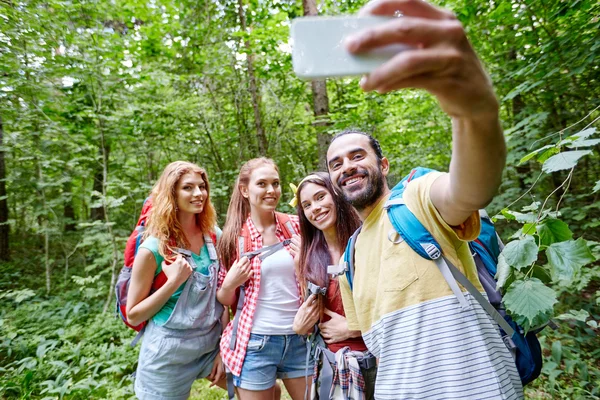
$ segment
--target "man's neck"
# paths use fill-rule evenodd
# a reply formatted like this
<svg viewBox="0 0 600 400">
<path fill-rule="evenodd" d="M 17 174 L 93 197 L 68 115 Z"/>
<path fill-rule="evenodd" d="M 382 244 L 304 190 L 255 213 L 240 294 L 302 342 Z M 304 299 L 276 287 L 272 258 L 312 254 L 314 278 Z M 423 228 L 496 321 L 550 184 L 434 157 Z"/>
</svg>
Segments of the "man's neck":
<svg viewBox="0 0 600 400">
<path fill-rule="evenodd" d="M 382 194 L 373 202 L 368 206 L 361 210 L 357 210 L 358 213 L 360 218 L 363 223 L 377 206 L 381 200 L 389 195 L 391 191 L 387 185 L 384 189 Z"/>
</svg>

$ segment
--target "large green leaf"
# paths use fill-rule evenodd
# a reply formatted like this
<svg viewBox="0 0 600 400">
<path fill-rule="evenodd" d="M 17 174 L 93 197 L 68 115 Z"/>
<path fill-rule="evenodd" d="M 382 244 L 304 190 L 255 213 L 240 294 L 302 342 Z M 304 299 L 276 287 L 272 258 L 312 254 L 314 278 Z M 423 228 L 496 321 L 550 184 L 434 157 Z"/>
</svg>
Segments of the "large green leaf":
<svg viewBox="0 0 600 400">
<path fill-rule="evenodd" d="M 570 169 L 574 167 L 577 163 L 579 159 L 583 157 L 592 153 L 592 150 L 582 150 L 578 151 L 568 151 L 560 153 L 551 157 L 545 161 L 542 167 L 542 170 L 547 173 L 563 170 Z"/>
<path fill-rule="evenodd" d="M 554 243 L 561 242 L 572 239 L 573 235 L 568 226 L 565 222 L 557 219 L 550 218 L 545 220 L 540 224 L 536 226 L 540 241 L 540 245 L 549 246 Z"/>
<path fill-rule="evenodd" d="M 537 260 L 538 254 L 538 247 L 533 236 L 528 236 L 522 239 L 513 241 L 507 244 L 501 254 L 502 254 L 509 265 L 519 269 L 530 265 Z"/>
<path fill-rule="evenodd" d="M 595 260 L 585 241 L 581 238 L 575 241 L 571 240 L 550 245 L 546 250 L 548 261 L 552 269 L 552 276 L 555 281 L 561 281 L 564 285 L 571 282 L 575 273 L 583 266 Z"/>
<path fill-rule="evenodd" d="M 512 283 L 503 298 L 504 304 L 514 320 L 526 330 L 541 324 L 545 323 L 553 311 L 553 306 L 557 302 L 556 295 L 554 290 L 546 286 L 537 278 L 533 278 L 523 281 L 516 281 Z"/>
<path fill-rule="evenodd" d="M 597 181 L 593 189 L 593 193 L 598 192 L 596 191 L 600 191 L 600 180 L 598 181 Z"/>
</svg>

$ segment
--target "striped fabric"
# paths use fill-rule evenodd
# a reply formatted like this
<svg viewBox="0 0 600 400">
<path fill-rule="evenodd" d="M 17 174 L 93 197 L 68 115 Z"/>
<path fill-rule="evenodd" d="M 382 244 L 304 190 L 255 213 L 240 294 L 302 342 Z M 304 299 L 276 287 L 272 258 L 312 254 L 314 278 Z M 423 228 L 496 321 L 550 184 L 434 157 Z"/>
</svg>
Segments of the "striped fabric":
<svg viewBox="0 0 600 400">
<path fill-rule="evenodd" d="M 518 399 L 522 398 L 521 382 L 512 357 L 506 348 L 494 323 L 473 297 L 464 293 L 472 308 L 465 310 L 461 309 L 455 296 L 443 297 L 385 315 L 363 336 L 369 349 L 380 360 L 375 394 L 377 399 Z"/>
<path fill-rule="evenodd" d="M 258 296 L 260 288 L 261 270 L 261 261 L 259 257 L 254 257 L 251 262 L 253 273 L 253 277 L 246 283 L 244 304 L 239 321 L 236 345 L 234 351 L 229 348 L 232 334 L 233 321 L 229 322 L 222 335 L 220 346 L 221 356 L 225 365 L 235 376 L 240 376 L 251 332 L 253 320 L 256 309 Z M 244 225 L 249 231 L 252 245 L 251 251 L 257 250 L 263 247 L 262 237 L 256 228 L 249 215 Z M 279 241 L 283 241 L 286 239 L 276 213 L 276 235 Z M 299 232 L 299 222 L 298 217 L 294 215 L 290 215 L 290 220 L 296 232 Z M 218 288 L 220 288 L 226 275 L 224 268 L 221 268 L 218 281 Z M 297 281 L 298 296 L 301 298 L 301 290 Z M 286 247 L 289 252 L 289 246 Z"/>
<path fill-rule="evenodd" d="M 382 198 L 364 221 L 362 230 L 356 241 L 354 287 L 352 292 L 344 275 L 340 279 L 340 288 L 349 329 L 360 329 L 368 349 L 379 359 L 375 393 L 375 398 L 400 400 L 409 399 L 518 399 L 523 397 L 522 387 L 515 364 L 498 331 L 497 326 L 474 298 L 466 291 L 465 296 L 470 306 L 463 310 L 436 264 L 421 257 L 404 241 L 390 240 L 390 234 L 395 232 L 384 207 L 387 198 Z M 483 292 L 467 242 L 479 236 L 480 224 L 479 214 L 475 212 L 460 226 L 451 227 L 444 220 L 431 201 L 431 186 L 444 174 L 430 173 L 407 184 L 403 197 L 406 205 L 442 247 L 445 255 L 469 280 L 479 291 Z"/>
</svg>

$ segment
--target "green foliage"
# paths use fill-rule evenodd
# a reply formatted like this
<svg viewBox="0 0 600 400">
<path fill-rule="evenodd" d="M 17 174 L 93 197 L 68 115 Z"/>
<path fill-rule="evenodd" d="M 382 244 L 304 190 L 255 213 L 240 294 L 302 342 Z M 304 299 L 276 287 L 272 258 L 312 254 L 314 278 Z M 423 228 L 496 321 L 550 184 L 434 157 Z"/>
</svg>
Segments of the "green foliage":
<svg viewBox="0 0 600 400">
<path fill-rule="evenodd" d="M 519 280 L 512 283 L 506 292 L 503 301 L 505 305 L 517 323 L 527 330 L 533 327 L 539 326 L 546 322 L 549 317 L 553 314 L 553 306 L 557 301 L 555 293 L 553 290 L 547 287 L 537 278 L 531 278 L 526 280 Z"/>
<path fill-rule="evenodd" d="M 254 105 L 260 112 L 268 145 L 267 154 L 278 162 L 284 187 L 317 168 L 317 126 L 324 121 L 327 134 L 351 127 L 374 132 L 391 164 L 390 184 L 418 165 L 447 171 L 451 152 L 451 122 L 429 94 L 412 89 L 384 96 L 361 92 L 356 79 L 328 80 L 329 114 L 317 120 L 313 115 L 311 85 L 293 77 L 288 39 L 290 20 L 303 14 L 301 2 L 244 1 L 248 30 L 241 31 L 237 3 L 231 0 L 170 2 L 126 0 L 118 2 L 3 1 L 0 11 L 0 115 L 3 125 L 13 262 L 0 264 L 0 398 L 131 398 L 131 375 L 138 355 L 127 346 L 133 334 L 101 307 L 112 294 L 111 283 L 126 239 L 137 220 L 141 206 L 165 165 L 180 158 L 205 166 L 210 179 L 211 197 L 223 224 L 233 182 L 242 162 L 258 155 Z M 599 30 L 600 3 L 591 0 L 538 2 L 445 0 L 437 3 L 452 9 L 463 23 L 473 45 L 489 71 L 498 94 L 509 151 L 503 184 L 489 210 L 496 212 L 497 227 L 507 243 L 498 265 L 498 286 L 505 291 L 506 307 L 526 329 L 539 327 L 558 314 L 559 331 L 542 331 L 546 360 L 543 375 L 527 393 L 532 398 L 598 398 L 598 338 L 600 270 L 600 176 L 598 122 L 600 117 Z M 366 1 L 329 1 L 319 2 L 319 12 L 325 16 L 356 12 Z M 260 104 L 250 97 L 247 57 L 252 57 Z M 198 382 L 194 394 L 199 398 L 220 398 L 223 393 Z M 282 200 L 281 211 L 293 212 Z"/>
</svg>

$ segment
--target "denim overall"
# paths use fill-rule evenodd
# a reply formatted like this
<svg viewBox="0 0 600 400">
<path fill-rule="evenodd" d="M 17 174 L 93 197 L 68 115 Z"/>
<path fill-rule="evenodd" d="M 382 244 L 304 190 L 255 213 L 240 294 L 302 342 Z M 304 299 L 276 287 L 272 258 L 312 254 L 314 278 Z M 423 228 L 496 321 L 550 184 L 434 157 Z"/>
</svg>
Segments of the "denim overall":
<svg viewBox="0 0 600 400">
<path fill-rule="evenodd" d="M 135 381 L 135 392 L 138 398 L 143 400 L 188 399 L 192 384 L 195 380 L 209 375 L 212 369 L 214 360 L 219 351 L 219 342 L 222 329 L 220 319 L 224 308 L 216 299 L 216 290 L 219 264 L 214 245 L 209 235 L 204 234 L 204 238 L 210 257 L 209 276 L 196 272 L 196 264 L 188 251 L 180 250 L 195 271 L 188 279 L 172 313 L 165 324 L 161 326 L 150 320 L 146 326 L 139 357 Z"/>
</svg>

